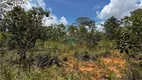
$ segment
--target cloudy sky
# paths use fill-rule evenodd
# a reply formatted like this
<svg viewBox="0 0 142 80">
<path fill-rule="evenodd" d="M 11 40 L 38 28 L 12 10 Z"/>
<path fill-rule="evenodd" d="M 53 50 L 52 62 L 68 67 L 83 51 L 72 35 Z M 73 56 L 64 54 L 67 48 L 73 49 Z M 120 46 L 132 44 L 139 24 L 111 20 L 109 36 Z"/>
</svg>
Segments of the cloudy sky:
<svg viewBox="0 0 142 80">
<path fill-rule="evenodd" d="M 36 0 L 30 0 L 28 3 L 28 5 L 23 5 L 24 8 L 28 10 L 29 9 L 33 6 L 38 6 L 51 11 L 51 14 L 52 20 L 49 19 L 45 17 L 45 21 L 46 21 L 45 25 L 55 24 L 62 23 L 66 25 L 71 24 L 74 22 L 77 17 L 81 16 L 85 16 L 95 20 L 97 24 L 98 23 L 102 23 L 108 18 L 112 16 L 114 16 L 118 18 L 119 19 L 125 16 L 129 16 L 130 14 L 129 12 L 139 8 L 141 8 L 142 4 L 142 0 Z M 101 29 L 100 25 L 99 28 Z"/>
</svg>

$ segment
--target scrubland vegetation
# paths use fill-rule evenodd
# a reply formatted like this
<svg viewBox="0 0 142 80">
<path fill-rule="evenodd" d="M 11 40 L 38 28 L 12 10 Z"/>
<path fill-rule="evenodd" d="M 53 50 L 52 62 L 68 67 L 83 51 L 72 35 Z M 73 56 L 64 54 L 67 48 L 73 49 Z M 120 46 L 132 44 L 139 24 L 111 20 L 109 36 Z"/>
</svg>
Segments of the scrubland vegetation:
<svg viewBox="0 0 142 80">
<path fill-rule="evenodd" d="M 20 6 L 16 6 L 10 11 L 5 12 L 4 17 L 0 19 L 0 80 L 142 80 L 142 9 L 138 9 L 134 11 L 132 11 L 130 16 L 126 16 L 120 20 L 112 16 L 113 17 L 108 18 L 102 26 L 104 27 L 104 31 L 96 31 L 95 21 L 87 17 L 78 17 L 75 22 L 76 23 L 68 26 L 68 27 L 62 24 L 55 25 L 51 26 L 43 26 L 42 22 L 42 18 L 45 16 L 50 17 L 49 12 L 44 10 L 41 8 L 34 8 L 28 11 L 26 11 L 22 8 Z"/>
</svg>

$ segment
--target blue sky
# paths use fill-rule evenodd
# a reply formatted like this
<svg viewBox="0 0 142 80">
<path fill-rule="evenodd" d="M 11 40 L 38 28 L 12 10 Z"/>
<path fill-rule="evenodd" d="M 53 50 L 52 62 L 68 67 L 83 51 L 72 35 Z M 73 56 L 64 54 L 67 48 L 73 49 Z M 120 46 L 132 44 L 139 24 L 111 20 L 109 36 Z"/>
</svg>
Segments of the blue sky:
<svg viewBox="0 0 142 80">
<path fill-rule="evenodd" d="M 63 16 L 67 19 L 68 23 L 70 24 L 75 21 L 76 18 L 80 16 L 84 16 L 92 18 L 90 19 L 99 20 L 97 19 L 96 18 L 96 10 L 100 10 L 99 11 L 103 8 L 103 6 L 109 3 L 109 0 L 45 0 L 46 4 L 47 4 L 46 6 L 47 8 L 51 7 L 52 9 L 52 13 L 54 14 L 59 18 Z M 102 6 L 98 8 L 100 9 L 97 9 L 97 6 L 96 5 Z"/>
<path fill-rule="evenodd" d="M 27 4 L 24 4 L 23 7 L 24 8 L 27 10 L 31 9 L 33 7 L 31 6 L 36 6 L 41 7 L 47 10 L 49 9 L 51 12 L 50 17 L 52 17 L 52 19 L 50 19 L 46 17 L 44 17 L 45 25 L 48 26 L 52 24 L 58 24 L 63 23 L 65 25 L 69 25 L 73 23 L 77 17 L 82 17 L 80 16 L 87 17 L 88 17 L 96 21 L 96 25 L 99 30 L 102 29 L 102 26 L 98 24 L 103 24 L 107 18 L 113 16 L 119 19 L 123 18 L 125 16 L 129 16 L 131 11 L 133 11 L 139 8 L 142 8 L 142 0 L 28 0 Z"/>
</svg>

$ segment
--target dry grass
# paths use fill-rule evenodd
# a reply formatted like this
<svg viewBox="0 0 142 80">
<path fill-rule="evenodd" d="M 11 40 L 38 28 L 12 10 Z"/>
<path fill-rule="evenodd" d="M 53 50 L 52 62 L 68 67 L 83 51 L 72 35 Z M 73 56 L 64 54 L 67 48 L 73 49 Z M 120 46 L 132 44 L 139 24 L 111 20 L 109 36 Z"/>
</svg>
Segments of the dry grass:
<svg viewBox="0 0 142 80">
<path fill-rule="evenodd" d="M 65 66 L 67 66 L 65 70 L 66 72 L 70 72 L 70 70 L 75 72 L 78 71 L 80 72 L 81 76 L 81 80 L 101 80 L 108 79 L 110 77 L 110 73 L 111 75 L 115 75 L 114 76 L 117 80 L 121 79 L 120 80 L 123 78 L 124 72 L 122 71 L 125 71 L 126 67 L 126 62 L 125 58 L 122 57 L 124 56 L 120 56 L 119 52 L 116 50 L 111 53 L 112 55 L 112 56 L 105 58 L 101 57 L 98 61 L 80 61 L 72 56 L 71 55 L 67 56 L 66 54 L 66 57 L 68 57 L 68 61 L 64 63 L 67 65 Z"/>
</svg>

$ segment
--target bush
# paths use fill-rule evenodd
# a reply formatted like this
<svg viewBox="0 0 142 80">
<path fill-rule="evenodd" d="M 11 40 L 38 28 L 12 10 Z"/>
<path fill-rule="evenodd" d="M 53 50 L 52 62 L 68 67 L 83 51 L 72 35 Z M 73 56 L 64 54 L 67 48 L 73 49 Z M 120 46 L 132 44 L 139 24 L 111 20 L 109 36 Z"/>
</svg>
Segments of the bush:
<svg viewBox="0 0 142 80">
<path fill-rule="evenodd" d="M 45 68 L 43 67 L 48 67 L 52 65 L 57 65 L 59 68 L 61 65 L 61 60 L 56 56 L 52 57 L 47 55 L 38 55 L 36 58 L 36 62 L 35 63 L 36 67 Z"/>
<path fill-rule="evenodd" d="M 97 54 L 93 54 L 87 51 L 80 51 L 82 52 L 77 53 L 79 52 L 75 52 L 75 57 L 80 60 L 87 61 L 93 60 L 97 60 L 98 56 Z"/>
</svg>

